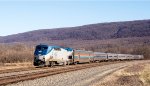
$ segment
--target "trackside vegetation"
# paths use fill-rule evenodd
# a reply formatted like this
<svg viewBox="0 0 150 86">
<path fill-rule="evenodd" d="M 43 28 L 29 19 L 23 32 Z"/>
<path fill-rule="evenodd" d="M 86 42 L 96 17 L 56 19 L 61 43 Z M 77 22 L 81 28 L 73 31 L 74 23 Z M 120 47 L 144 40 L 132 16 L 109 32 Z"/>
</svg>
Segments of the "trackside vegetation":
<svg viewBox="0 0 150 86">
<path fill-rule="evenodd" d="M 27 62 L 33 62 L 33 56 L 35 55 L 33 55 L 35 47 L 35 45 L 29 45 L 22 43 L 15 43 L 13 44 L 0 44 L 0 63 L 12 63 Z M 86 50 L 97 51 L 107 52 L 118 53 L 122 53 L 127 54 L 125 53 L 133 54 L 137 54 L 144 55 L 145 60 L 146 59 L 150 59 L 150 46 L 146 45 L 148 46 L 143 45 L 141 46 L 137 46 L 130 48 L 121 46 L 117 46 L 117 47 L 112 44 L 106 44 L 106 46 L 104 47 L 97 47 L 101 45 L 98 44 L 93 46 L 93 45 L 86 46 L 88 47 L 84 46 L 82 48 L 85 47 Z M 79 44 L 77 43 L 71 46 L 76 49 L 80 49 L 81 47 L 82 46 L 76 46 Z M 101 46 L 103 46 L 102 44 Z"/>
</svg>

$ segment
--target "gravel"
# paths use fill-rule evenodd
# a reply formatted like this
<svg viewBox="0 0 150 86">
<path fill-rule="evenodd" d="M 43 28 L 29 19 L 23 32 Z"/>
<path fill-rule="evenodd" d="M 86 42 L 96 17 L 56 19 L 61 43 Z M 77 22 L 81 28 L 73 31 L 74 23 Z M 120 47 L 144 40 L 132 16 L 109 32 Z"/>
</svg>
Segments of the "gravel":
<svg viewBox="0 0 150 86">
<path fill-rule="evenodd" d="M 84 69 L 76 71 L 64 73 L 50 76 L 45 77 L 32 80 L 24 81 L 12 84 L 6 85 L 9 86 L 88 86 L 92 85 L 101 79 L 105 76 L 115 71 L 130 65 L 131 64 L 127 64 L 129 63 L 133 63 L 132 64 L 135 62 L 128 62 L 128 63 L 119 63 L 115 64 L 107 65 L 96 67 Z"/>
<path fill-rule="evenodd" d="M 70 72 L 65 73 L 51 76 L 41 78 L 37 79 L 31 80 L 20 82 L 13 84 L 7 86 L 32 86 L 30 85 L 35 86 L 85 86 L 90 85 L 90 84 L 95 82 L 95 81 L 100 79 L 104 76 L 114 71 L 126 66 L 125 64 L 121 63 L 117 64 L 114 64 L 108 65 L 97 67 L 90 68 L 76 71 Z"/>
</svg>

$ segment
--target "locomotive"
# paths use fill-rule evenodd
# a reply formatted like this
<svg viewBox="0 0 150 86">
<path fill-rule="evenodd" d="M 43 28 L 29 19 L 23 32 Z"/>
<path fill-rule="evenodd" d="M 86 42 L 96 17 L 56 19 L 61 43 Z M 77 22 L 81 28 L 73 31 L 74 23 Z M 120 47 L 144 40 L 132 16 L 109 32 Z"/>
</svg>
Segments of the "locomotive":
<svg viewBox="0 0 150 86">
<path fill-rule="evenodd" d="M 37 45 L 34 53 L 34 66 L 41 66 L 39 65 L 46 66 L 54 66 L 52 65 L 63 63 L 61 64 L 66 65 L 67 63 L 68 61 L 69 63 L 70 57 L 72 60 L 73 50 L 72 48 L 64 48 L 59 46 L 55 46 L 41 45 Z"/>
</svg>

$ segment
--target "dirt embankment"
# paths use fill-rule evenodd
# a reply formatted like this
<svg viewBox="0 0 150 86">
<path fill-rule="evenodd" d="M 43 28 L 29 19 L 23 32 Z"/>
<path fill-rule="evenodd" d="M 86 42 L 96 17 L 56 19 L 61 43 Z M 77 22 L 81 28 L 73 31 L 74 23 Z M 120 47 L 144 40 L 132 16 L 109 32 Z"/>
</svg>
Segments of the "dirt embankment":
<svg viewBox="0 0 150 86">
<path fill-rule="evenodd" d="M 102 80 L 93 86 L 150 86 L 150 62 L 148 62 L 146 63 L 136 64 L 135 66 L 135 64 L 128 67 L 124 69 L 122 69 L 118 71 L 115 72 L 109 76 L 106 77 Z"/>
</svg>

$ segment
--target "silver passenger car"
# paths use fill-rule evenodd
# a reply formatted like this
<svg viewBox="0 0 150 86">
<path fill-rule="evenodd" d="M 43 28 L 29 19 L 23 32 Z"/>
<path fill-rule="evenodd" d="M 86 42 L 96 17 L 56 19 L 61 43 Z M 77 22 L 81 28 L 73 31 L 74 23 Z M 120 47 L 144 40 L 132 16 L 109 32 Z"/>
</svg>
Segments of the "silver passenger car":
<svg viewBox="0 0 150 86">
<path fill-rule="evenodd" d="M 94 52 L 94 61 L 104 61 L 108 60 L 107 55 L 108 57 L 107 53 L 98 52 Z"/>
<path fill-rule="evenodd" d="M 108 60 L 118 60 L 118 54 L 110 53 L 108 53 Z"/>
<path fill-rule="evenodd" d="M 78 50 L 74 50 L 74 62 L 77 63 L 91 62 L 93 61 L 93 52 L 92 51 Z"/>
<path fill-rule="evenodd" d="M 128 55 L 126 54 L 118 54 L 118 60 L 126 60 Z"/>
</svg>

